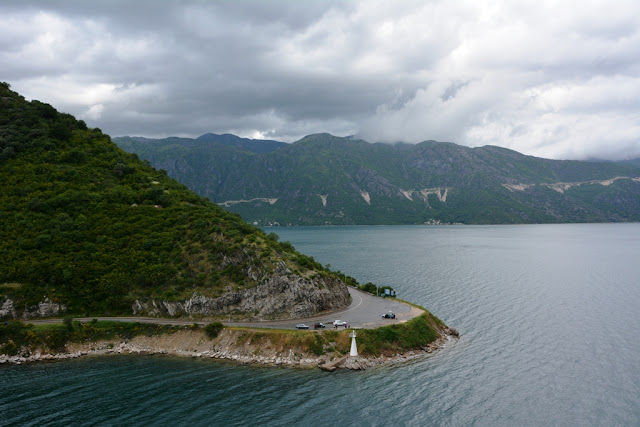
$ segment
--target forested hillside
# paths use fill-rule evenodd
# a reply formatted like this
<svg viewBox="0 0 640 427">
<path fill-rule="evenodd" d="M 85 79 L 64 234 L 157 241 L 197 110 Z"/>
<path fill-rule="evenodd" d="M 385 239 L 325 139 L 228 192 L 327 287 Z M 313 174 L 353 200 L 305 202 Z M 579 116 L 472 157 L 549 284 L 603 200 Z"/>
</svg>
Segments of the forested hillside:
<svg viewBox="0 0 640 427">
<path fill-rule="evenodd" d="M 138 158 L 121 150 L 99 129 L 91 129 L 70 115 L 58 112 L 50 105 L 37 101 L 28 102 L 3 82 L 0 86 L 0 283 L 0 316 L 35 315 L 53 305 L 68 313 L 97 314 L 131 313 L 134 306 L 142 313 L 179 315 L 188 314 L 250 313 L 274 317 L 288 317 L 347 305 L 349 297 L 345 286 L 337 277 L 310 258 L 295 252 L 290 244 L 247 224 L 236 214 L 228 212 Z M 250 303 L 252 289 L 266 287 L 272 300 L 267 308 L 258 301 Z M 179 303 L 170 310 L 165 302 Z"/>
<path fill-rule="evenodd" d="M 479 224 L 640 221 L 640 168 L 634 163 L 566 161 L 542 159 L 494 146 L 471 148 L 445 142 L 427 141 L 414 145 L 398 143 L 394 145 L 375 143 L 323 134 L 315 134 L 269 152 L 257 153 L 239 147 L 215 143 L 194 145 L 175 140 L 144 141 L 116 138 L 115 142 L 147 159 L 193 190 L 230 210 L 240 213 L 245 220 L 262 225 L 387 224 L 458 223 Z"/>
</svg>

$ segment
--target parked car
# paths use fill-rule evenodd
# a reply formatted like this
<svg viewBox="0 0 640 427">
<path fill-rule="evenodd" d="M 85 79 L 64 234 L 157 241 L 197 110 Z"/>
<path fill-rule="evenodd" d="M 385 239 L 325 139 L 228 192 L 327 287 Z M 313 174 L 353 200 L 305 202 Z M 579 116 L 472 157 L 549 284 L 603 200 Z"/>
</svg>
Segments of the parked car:
<svg viewBox="0 0 640 427">
<path fill-rule="evenodd" d="M 382 318 L 395 319 L 396 317 L 394 313 L 390 312 L 385 314 L 384 315 L 383 313 Z"/>
<path fill-rule="evenodd" d="M 301 323 L 296 325 L 296 329 L 309 329 L 309 326 L 305 324 Z"/>
<path fill-rule="evenodd" d="M 344 326 L 346 322 L 345 322 L 341 320 L 334 320 L 333 324 L 335 328 L 336 327 L 339 327 Z"/>
<path fill-rule="evenodd" d="M 326 327 L 324 323 L 320 322 L 318 322 L 314 324 L 314 329 L 320 329 L 318 328 L 322 329 Z"/>
</svg>

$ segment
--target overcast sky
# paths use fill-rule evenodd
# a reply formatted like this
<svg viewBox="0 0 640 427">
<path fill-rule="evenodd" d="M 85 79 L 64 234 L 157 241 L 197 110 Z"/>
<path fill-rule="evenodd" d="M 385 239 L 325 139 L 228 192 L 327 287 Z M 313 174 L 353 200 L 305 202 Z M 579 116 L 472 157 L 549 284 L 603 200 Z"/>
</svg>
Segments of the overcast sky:
<svg viewBox="0 0 640 427">
<path fill-rule="evenodd" d="M 355 134 L 371 142 L 417 142 L 432 139 L 471 146 L 498 145 L 541 157 L 567 159 L 640 157 L 640 1 L 574 1 L 486 1 L 482 0 L 390 1 L 240 1 L 1 0 L 0 5 L 0 78 L 28 99 L 38 99 L 79 118 L 113 136 L 132 135 L 152 137 L 181 136 L 196 137 L 209 131 L 292 142 L 310 133 L 327 132 L 341 136 Z"/>
</svg>

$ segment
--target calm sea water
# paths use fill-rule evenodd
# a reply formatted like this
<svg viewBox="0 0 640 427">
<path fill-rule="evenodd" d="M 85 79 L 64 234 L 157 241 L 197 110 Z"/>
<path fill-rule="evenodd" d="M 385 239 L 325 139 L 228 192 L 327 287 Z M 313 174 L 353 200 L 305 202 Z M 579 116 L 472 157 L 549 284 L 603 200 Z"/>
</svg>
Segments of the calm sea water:
<svg viewBox="0 0 640 427">
<path fill-rule="evenodd" d="M 151 356 L 118 356 L 0 368 L 0 425 L 392 425 L 578 425 L 640 425 L 640 224 L 573 225 L 283 228 L 269 229 L 295 245 L 297 249 L 360 280 L 393 286 L 401 298 L 421 304 L 462 333 L 460 340 L 434 355 L 402 364 L 360 372 L 325 373 L 314 370 L 278 369 L 240 366 L 208 360 L 188 360 Z"/>
</svg>

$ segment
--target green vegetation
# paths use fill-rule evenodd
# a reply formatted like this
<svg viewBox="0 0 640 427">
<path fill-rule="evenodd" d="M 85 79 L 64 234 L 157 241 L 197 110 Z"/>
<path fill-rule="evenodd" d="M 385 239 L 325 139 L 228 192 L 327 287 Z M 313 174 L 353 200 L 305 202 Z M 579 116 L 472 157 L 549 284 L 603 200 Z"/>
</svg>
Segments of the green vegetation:
<svg viewBox="0 0 640 427">
<path fill-rule="evenodd" d="M 368 282 L 363 285 L 357 285 L 358 289 L 376 296 L 385 296 L 385 289 L 391 291 L 391 295 L 395 296 L 395 292 L 391 286 L 385 286 L 379 287 L 372 282 Z"/>
<path fill-rule="evenodd" d="M 95 319 L 85 323 L 74 321 L 68 315 L 61 324 L 35 325 L 12 320 L 0 324 L 0 353 L 11 356 L 36 351 L 63 352 L 67 343 L 94 342 L 100 340 L 127 340 L 137 336 L 154 336 L 174 333 L 178 331 L 194 329 L 196 324 L 187 326 L 177 326 L 132 322 L 99 321 Z M 284 330 L 276 329 L 251 329 L 234 327 L 229 329 L 237 331 L 236 346 L 251 345 L 257 347 L 257 354 L 263 349 L 271 349 L 281 352 L 297 350 L 319 356 L 324 354 L 339 355 L 348 354 L 350 347 L 350 331 L 325 330 L 317 331 Z M 408 322 L 372 329 L 359 330 L 357 338 L 359 354 L 366 356 L 392 355 L 401 352 L 421 349 L 436 340 L 439 335 L 436 331 L 445 327 L 439 319 L 426 312 Z M 204 326 L 204 333 L 213 341 L 225 327 L 219 322 L 214 322 Z"/>
<path fill-rule="evenodd" d="M 419 349 L 433 342 L 438 336 L 434 327 L 438 322 L 428 312 L 405 323 L 391 325 L 374 329 L 367 329 L 359 331 L 357 338 L 359 345 L 359 353 L 366 355 L 377 355 L 404 350 Z"/>
<path fill-rule="evenodd" d="M 132 303 L 137 299 L 185 300 L 195 292 L 214 298 L 228 291 L 253 287 L 272 274 L 276 265 L 284 261 L 293 272 L 335 275 L 310 258 L 296 252 L 290 242 L 279 243 L 277 239 L 246 223 L 237 214 L 228 212 L 168 177 L 165 171 L 155 169 L 136 155 L 125 153 L 98 129 L 88 129 L 84 122 L 39 101 L 28 102 L 3 83 L 0 87 L 0 250 L 0 304 L 8 298 L 14 300 L 14 307 L 32 307 L 48 298 L 53 302 L 66 305 L 68 313 L 88 315 L 130 313 Z"/>
<path fill-rule="evenodd" d="M 95 320 L 85 323 L 73 322 L 69 325 L 65 318 L 65 324 L 38 325 L 28 324 L 13 320 L 0 324 L 0 354 L 5 354 L 10 356 L 17 355 L 23 347 L 30 348 L 32 352 L 38 349 L 45 351 L 56 352 L 64 351 L 65 345 L 69 342 L 84 342 L 101 340 L 124 339 L 130 339 L 138 335 L 151 336 L 174 333 L 179 330 L 189 329 L 189 326 L 157 325 L 159 324 L 104 321 Z"/>
<path fill-rule="evenodd" d="M 207 144 L 173 138 L 162 140 L 116 138 L 115 142 L 128 151 L 137 153 L 155 165 L 167 168 L 168 174 L 200 194 L 218 202 L 249 200 L 253 201 L 224 205 L 248 221 L 261 225 L 392 224 L 456 223 L 479 224 L 631 221 L 640 221 L 640 182 L 621 179 L 610 185 L 586 184 L 569 188 L 561 193 L 541 184 L 612 179 L 617 176 L 640 177 L 638 163 L 589 162 L 549 160 L 524 155 L 507 149 L 491 146 L 471 148 L 443 142 L 427 141 L 417 144 L 371 144 L 365 141 L 317 133 L 270 151 L 250 151 L 238 143 L 213 141 Z M 511 191 L 502 185 L 528 184 L 532 187 Z M 259 198 L 277 200 L 274 204 Z"/>
<path fill-rule="evenodd" d="M 374 284 L 370 282 L 368 282 L 366 283 L 360 287 L 360 289 L 371 294 L 376 295 L 377 295 L 378 289 L 378 287 Z"/>
<path fill-rule="evenodd" d="M 440 336 L 437 331 L 445 327 L 440 320 L 427 311 L 425 313 L 405 323 L 396 324 L 373 329 L 366 329 L 358 330 L 357 335 L 358 350 L 360 355 L 367 356 L 392 355 L 398 352 L 421 349 L 436 340 Z M 319 331 L 298 331 L 271 329 L 263 329 L 259 331 L 252 329 L 243 329 L 237 340 L 236 344 L 241 345 L 250 344 L 271 347 L 279 351 L 298 348 L 303 351 L 318 355 L 329 354 L 335 352 L 339 354 L 348 354 L 351 344 L 350 331 L 325 330 Z"/>
<path fill-rule="evenodd" d="M 207 324 L 204 329 L 207 336 L 211 339 L 215 339 L 223 329 L 224 327 L 223 323 L 217 322 L 214 322 Z"/>
</svg>

